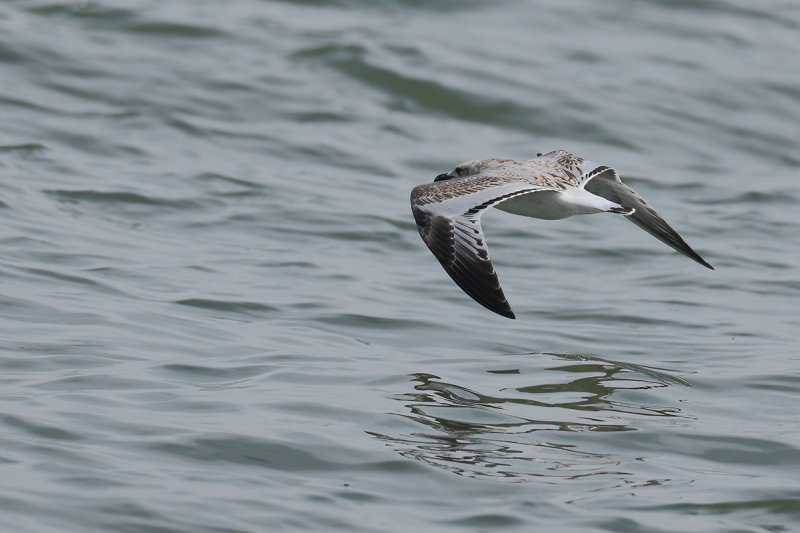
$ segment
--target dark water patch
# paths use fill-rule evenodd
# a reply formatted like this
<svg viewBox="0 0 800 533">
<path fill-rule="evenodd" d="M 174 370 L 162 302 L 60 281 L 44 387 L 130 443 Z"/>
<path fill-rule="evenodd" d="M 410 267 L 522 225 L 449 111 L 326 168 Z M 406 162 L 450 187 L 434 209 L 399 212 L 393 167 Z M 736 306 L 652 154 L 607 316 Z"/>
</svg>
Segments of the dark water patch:
<svg viewBox="0 0 800 533">
<path fill-rule="evenodd" d="M 295 444 L 241 436 L 236 437 L 198 438 L 185 444 L 171 443 L 154 444 L 150 447 L 157 451 L 203 462 L 225 462 L 274 470 L 293 471 L 339 470 L 343 465 L 321 458 Z"/>
<path fill-rule="evenodd" d="M 207 117 L 203 112 L 187 110 L 180 115 L 174 114 L 167 114 L 159 117 L 164 125 L 174 129 L 181 134 L 187 134 L 198 139 L 207 139 L 214 143 L 237 141 L 248 141 L 254 144 L 258 152 L 275 152 L 284 156 L 288 156 L 286 141 L 272 134 L 266 128 L 248 129 L 243 127 L 239 124 L 234 124 L 229 120 L 220 120 Z"/>
<path fill-rule="evenodd" d="M 114 122 L 140 118 L 143 115 L 139 112 L 134 110 L 120 110 L 98 111 L 76 111 L 72 112 L 65 110 L 60 110 L 61 114 L 79 118 L 94 119 L 108 119 Z M 142 156 L 149 153 L 131 145 L 113 144 L 112 146 L 116 147 L 121 150 L 126 150 L 133 154 Z"/>
<path fill-rule="evenodd" d="M 335 7 L 362 10 L 366 9 L 405 12 L 410 9 L 439 12 L 450 12 L 485 7 L 485 3 L 475 0 L 440 0 L 436 2 L 428 2 L 424 0 L 277 0 L 278 2 L 311 7 L 331 8 Z"/>
<path fill-rule="evenodd" d="M 23 63 L 29 59 L 26 54 L 23 53 L 21 47 L 14 47 L 8 46 L 2 41 L 0 41 L 0 61 L 5 65 L 19 64 Z"/>
<path fill-rule="evenodd" d="M 266 184 L 260 183 L 242 178 L 235 177 L 212 172 L 207 172 L 193 176 L 194 179 L 200 182 L 214 184 L 220 184 L 224 186 L 231 186 L 239 188 L 251 194 L 255 191 L 263 190 L 267 188 Z M 220 194 L 231 194 L 226 190 L 221 190 Z"/>
<path fill-rule="evenodd" d="M 674 306 L 696 308 L 704 308 L 707 304 L 695 301 L 682 300 L 672 299 L 646 299 L 646 298 L 639 301 L 655 304 Z"/>
<path fill-rule="evenodd" d="M 290 403 L 270 400 L 269 404 L 273 407 L 278 409 L 282 412 L 295 414 L 301 417 L 310 419 L 321 417 L 329 421 L 338 420 L 345 422 L 353 417 L 358 417 L 361 412 L 359 409 L 347 409 L 332 405 L 323 405 L 300 400 L 300 401 Z"/>
<path fill-rule="evenodd" d="M 462 518 L 440 522 L 440 523 L 454 525 L 461 527 L 474 528 L 478 528 L 482 530 L 495 530 L 495 528 L 503 528 L 520 526 L 526 523 L 525 520 L 510 515 L 495 513 L 489 513 L 485 514 L 475 514 Z"/>
<path fill-rule="evenodd" d="M 369 181 L 373 181 L 375 176 L 384 176 L 392 174 L 380 163 L 368 155 L 361 152 L 355 146 L 344 149 L 332 145 L 326 142 L 311 146 L 306 143 L 288 144 L 288 147 L 295 156 L 300 156 L 304 159 L 310 159 L 326 166 L 333 165 L 342 170 L 358 171 L 359 174 L 367 176 Z"/>
<path fill-rule="evenodd" d="M 79 357 L 88 351 L 92 351 L 102 347 L 103 344 L 87 342 L 68 343 L 60 342 L 41 342 L 19 339 L 14 340 L 10 339 L 3 339 L 0 343 L 0 350 L 7 350 L 11 352 L 23 351 L 35 355 L 50 355 L 58 357 L 73 356 Z M 76 362 L 69 357 L 63 359 L 65 365 L 70 366 Z M 58 359 L 53 362 L 58 363 L 62 359 Z"/>
<path fill-rule="evenodd" d="M 174 425 L 165 426 L 152 424 L 149 420 L 140 421 L 133 419 L 118 418 L 98 412 L 97 414 L 93 413 L 68 414 L 67 416 L 87 431 L 91 429 L 105 433 L 114 433 L 121 437 L 135 441 L 147 441 L 155 437 L 174 436 L 176 432 Z M 89 395 L 71 394 L 64 397 L 73 402 L 84 402 L 94 405 Z M 165 404 L 169 405 L 169 401 L 159 401 L 155 398 L 151 405 L 157 405 L 160 410 Z M 116 406 L 122 406 L 125 402 L 115 402 Z"/>
<path fill-rule="evenodd" d="M 319 316 L 314 319 L 317 322 L 333 325 L 348 326 L 355 326 L 362 328 L 385 330 L 410 329 L 429 326 L 431 325 L 421 320 L 390 318 L 370 315 L 358 314 L 337 314 L 335 315 L 329 315 Z"/>
<path fill-rule="evenodd" d="M 239 381 L 251 379 L 273 370 L 273 367 L 265 365 L 244 365 L 225 368 L 186 364 L 168 364 L 160 366 L 160 369 L 169 373 L 173 373 L 178 377 L 195 381 L 206 381 L 215 382 L 219 380 L 237 380 Z"/>
<path fill-rule="evenodd" d="M 53 4 L 29 7 L 28 12 L 50 17 L 70 18 L 103 23 L 98 29 L 122 31 L 143 35 L 155 39 L 169 40 L 174 39 L 223 39 L 229 36 L 217 27 L 181 21 L 152 20 L 148 18 L 149 13 L 107 5 L 89 0 L 84 4 L 80 1 L 66 4 Z"/>
<path fill-rule="evenodd" d="M 66 465 L 71 469 L 81 469 L 77 471 L 103 470 L 108 471 L 113 469 L 113 465 L 109 462 L 101 460 L 90 454 L 85 453 L 85 449 L 82 445 L 86 443 L 88 439 L 84 438 L 81 443 L 70 441 L 54 441 L 52 445 L 46 444 L 50 440 L 38 440 L 29 438 L 22 441 L 27 452 L 43 465 L 47 465 L 51 468 L 57 469 L 59 466 Z"/>
<path fill-rule="evenodd" d="M 585 527 L 596 527 L 603 531 L 607 531 L 611 533 L 675 533 L 676 530 L 671 530 L 660 528 L 655 528 L 644 524 L 634 519 L 623 517 L 618 517 L 614 518 L 605 518 L 585 522 Z"/>
<path fill-rule="evenodd" d="M 11 145 L 4 145 L 0 146 L 0 153 L 18 153 L 29 154 L 47 150 L 47 148 L 45 145 L 38 143 L 21 143 L 23 144 Z M 2 101 L 2 97 L 0 97 L 0 101 Z"/>
<path fill-rule="evenodd" d="M 290 59 L 302 61 L 317 60 L 317 61 L 330 60 L 345 60 L 360 57 L 367 53 L 367 49 L 362 46 L 355 44 L 341 44 L 329 43 L 307 48 L 303 48 L 294 52 L 290 55 Z"/>
<path fill-rule="evenodd" d="M 638 193 L 641 186 L 641 191 L 643 195 L 650 189 L 654 191 L 682 191 L 680 190 L 695 191 L 700 189 L 704 189 L 708 186 L 706 183 L 697 181 L 685 181 L 679 182 L 660 179 L 655 179 L 637 175 L 625 174 L 623 177 L 625 183 L 636 188 Z"/>
<path fill-rule="evenodd" d="M 617 442 L 620 452 L 625 448 L 635 449 L 643 456 L 665 454 L 667 449 L 669 454 L 689 458 L 696 462 L 698 469 L 724 469 L 738 472 L 742 475 L 749 477 L 771 467 L 782 469 L 789 465 L 796 465 L 800 456 L 800 450 L 793 442 L 774 436 L 763 434 L 764 438 L 748 436 L 749 427 L 742 428 L 738 419 L 730 419 L 739 432 L 731 432 L 716 434 L 704 433 L 700 427 L 697 431 L 668 432 L 657 434 L 632 432 L 627 439 Z"/>
<path fill-rule="evenodd" d="M 622 245 L 612 248 L 605 245 L 594 245 L 590 242 L 586 244 L 578 242 L 575 246 L 565 247 L 559 250 L 559 255 L 571 258 L 593 258 L 601 259 L 608 264 L 628 265 L 633 261 L 641 260 L 642 253 L 642 248 Z"/>
<path fill-rule="evenodd" d="M 749 154 L 755 159 L 776 162 L 789 167 L 796 168 L 800 167 L 800 157 L 796 153 L 796 143 L 794 137 L 783 135 L 778 132 L 753 131 L 747 128 L 735 126 L 727 126 L 719 125 L 729 134 L 732 146 Z"/>
<path fill-rule="evenodd" d="M 348 241 L 359 242 L 372 242 L 381 243 L 396 242 L 398 237 L 397 232 L 377 231 L 372 230 L 368 231 L 335 231 L 321 230 L 317 233 L 324 235 L 330 239 L 348 242 Z"/>
<path fill-rule="evenodd" d="M 590 311 L 551 311 L 550 314 L 552 318 L 565 321 L 590 322 L 597 324 L 612 323 L 622 323 L 631 325 L 669 327 L 677 327 L 695 329 L 703 329 L 706 325 L 688 322 L 682 322 L 654 316 L 648 316 L 629 314 L 624 313 L 617 309 L 605 308 L 597 308 Z"/>
<path fill-rule="evenodd" d="M 293 303 L 288 305 L 293 309 L 304 311 L 313 311 L 330 310 L 332 305 L 315 302 L 299 302 L 297 303 Z"/>
<path fill-rule="evenodd" d="M 128 22 L 120 27 L 126 31 L 141 34 L 150 38 L 162 38 L 167 40 L 178 39 L 211 39 L 227 37 L 227 33 L 218 28 L 193 24 L 173 22 L 140 20 L 135 22 Z"/>
<path fill-rule="evenodd" d="M 276 261 L 262 262 L 257 265 L 262 267 L 283 268 L 287 268 L 314 269 L 321 269 L 320 265 L 311 262 L 305 261 L 292 261 L 274 260 Z"/>
<path fill-rule="evenodd" d="M 345 114 L 324 110 L 319 110 L 317 111 L 298 111 L 284 112 L 283 114 L 284 118 L 301 123 L 343 123 L 352 122 L 356 119 Z"/>
<path fill-rule="evenodd" d="M 201 533 L 248 533 L 253 530 L 209 525 L 214 521 L 209 518 L 198 518 L 203 522 L 198 522 L 194 520 L 174 520 L 165 515 L 160 514 L 153 518 L 145 518 L 117 516 L 113 511 L 104 514 L 113 515 L 114 519 L 104 520 L 97 520 L 88 527 L 97 527 L 99 531 L 117 531 L 121 533 L 183 533 L 190 531 Z M 165 526 L 164 523 L 175 523 L 175 526 Z M 95 513 L 102 513 L 103 509 L 96 509 Z"/>
<path fill-rule="evenodd" d="M 694 12 L 707 12 L 718 15 L 730 15 L 743 18 L 748 21 L 768 21 L 782 25 L 788 28 L 800 28 L 800 20 L 790 16 L 779 16 L 771 10 L 755 9 L 748 3 L 737 2 L 722 0 L 712 0 L 700 3 L 689 0 L 655 0 L 651 3 L 658 5 L 667 10 Z"/>
<path fill-rule="evenodd" d="M 683 70 L 696 71 L 701 71 L 705 68 L 701 62 L 691 58 L 681 57 L 674 57 L 667 55 L 656 53 L 648 56 L 647 60 L 656 63 L 663 63 Z"/>
<path fill-rule="evenodd" d="M 52 371 L 58 369 L 68 369 L 74 371 L 79 369 L 96 368 L 107 366 L 114 362 L 101 360 L 95 357 L 88 358 L 85 354 L 73 356 L 49 352 L 46 357 L 35 357 L 36 351 L 29 351 L 24 347 L 19 347 L 13 352 L 18 352 L 22 355 L 16 357 L 10 356 L 0 356 L 0 368 L 9 371 Z M 54 351 L 61 351 L 60 347 Z"/>
<path fill-rule="evenodd" d="M 566 55 L 567 60 L 579 63 L 593 64 L 597 64 L 605 62 L 605 58 L 600 55 L 584 49 L 577 49 L 570 52 Z"/>
<path fill-rule="evenodd" d="M 186 516 L 174 516 L 171 509 L 166 502 L 154 502 L 145 500 L 141 503 L 130 501 L 112 494 L 103 502 L 92 506 L 88 515 L 90 527 L 99 531 L 118 531 L 124 533 L 179 533 L 189 531 L 200 533 L 244 533 L 249 530 L 236 527 L 219 526 L 214 523 L 218 521 L 218 515 L 210 511 L 207 505 Z M 161 511 L 156 509 L 162 507 Z"/>
<path fill-rule="evenodd" d="M 764 86 L 771 91 L 788 98 L 798 104 L 800 104 L 800 87 L 794 84 L 788 84 L 776 82 L 765 82 Z"/>
<path fill-rule="evenodd" d="M 102 513 L 109 514 L 119 517 L 124 516 L 134 516 L 140 519 L 160 519 L 163 521 L 166 517 L 150 509 L 135 503 L 129 502 L 110 502 L 103 505 L 98 506 L 97 510 Z"/>
<path fill-rule="evenodd" d="M 759 280 L 748 289 L 753 293 L 757 294 L 772 295 L 784 297 L 795 297 L 800 291 L 800 280 L 794 279 L 775 279 L 769 280 Z"/>
<path fill-rule="evenodd" d="M 102 139 L 90 134 L 86 135 L 79 134 L 72 130 L 67 129 L 61 130 L 53 128 L 50 136 L 59 143 L 81 151 L 101 157 L 117 157 L 122 158 L 141 157 L 148 153 L 135 146 L 108 142 L 109 139 Z"/>
<path fill-rule="evenodd" d="M 153 381 L 123 377 L 108 373 L 104 374 L 84 374 L 54 379 L 32 385 L 32 387 L 43 390 L 52 391 L 77 392 L 112 390 L 146 391 L 163 388 L 164 385 Z"/>
<path fill-rule="evenodd" d="M 685 435 L 681 437 L 689 444 L 694 447 L 695 454 L 715 463 L 750 465 L 748 466 L 771 465 L 800 464 L 800 448 L 774 440 L 748 437 L 742 435 L 726 437 L 695 435 Z"/>
<path fill-rule="evenodd" d="M 775 260 L 773 257 L 765 257 L 757 253 L 759 247 L 755 245 L 748 250 L 741 250 L 740 253 L 730 255 L 714 261 L 715 268 L 719 270 L 723 269 L 741 268 L 750 269 L 754 268 L 758 270 L 763 269 L 771 271 L 795 271 L 797 264 L 796 262 L 784 262 Z M 738 286 L 729 282 L 725 283 L 714 282 L 705 284 L 706 288 L 722 291 L 737 292 Z M 757 231 L 758 234 L 764 236 L 771 235 L 771 232 Z M 747 228 L 748 230 L 753 231 L 753 228 Z"/>
<path fill-rule="evenodd" d="M 699 201 L 695 201 L 691 199 L 686 200 L 690 203 L 706 205 L 721 205 L 744 204 L 791 204 L 795 205 L 798 204 L 798 198 L 789 191 L 748 191 L 724 198 L 714 199 L 706 198 Z"/>
<path fill-rule="evenodd" d="M 183 133 L 191 135 L 200 138 L 204 138 L 209 137 L 212 133 L 209 129 L 195 125 L 191 120 L 184 118 L 180 118 L 173 115 L 171 116 L 167 116 L 162 119 L 165 124 Z M 222 134 L 225 132 L 219 131 L 213 133 Z"/>
<path fill-rule="evenodd" d="M 634 508 L 638 510 L 674 510 L 694 514 L 721 515 L 719 514 L 739 513 L 752 510 L 763 510 L 782 514 L 786 513 L 800 516 L 800 498 L 772 498 L 760 500 L 743 500 L 700 503 L 680 503 Z M 789 531 L 782 526 L 777 526 L 776 529 L 763 528 L 768 531 Z"/>
<path fill-rule="evenodd" d="M 158 198 L 134 192 L 122 191 L 73 190 L 45 190 L 44 193 L 59 201 L 70 203 L 80 203 L 84 202 L 102 205 L 127 205 L 149 207 L 156 207 L 186 210 L 192 210 L 206 207 L 205 202 L 186 199 L 172 199 Z"/>
<path fill-rule="evenodd" d="M 41 112 L 55 112 L 56 110 L 49 106 L 42 103 L 36 102 L 21 98 L 4 95 L 0 95 L 0 103 L 13 108 L 21 108 Z"/>
<path fill-rule="evenodd" d="M 228 312 L 250 316 L 261 316 L 278 311 L 277 307 L 272 306 L 258 302 L 231 301 L 196 298 L 177 300 L 173 302 L 180 305 L 204 309 Z"/>
<path fill-rule="evenodd" d="M 277 0 L 278 3 L 283 3 L 302 6 L 317 7 L 363 7 L 363 0 Z"/>
<path fill-rule="evenodd" d="M 769 374 L 761 376 L 754 376 L 750 381 L 748 387 L 770 391 L 789 393 L 793 395 L 800 393 L 800 380 L 798 380 L 796 375 L 778 375 Z"/>
<path fill-rule="evenodd" d="M 416 226 L 412 219 L 406 220 L 393 217 L 374 215 L 361 215 L 358 220 L 358 224 L 365 224 L 370 227 L 374 227 L 376 223 L 386 225 L 394 228 L 402 232 L 403 235 L 416 230 Z"/>
<path fill-rule="evenodd" d="M 103 490 L 124 487 L 128 484 L 114 480 L 107 477 L 86 475 L 82 475 L 80 476 L 69 476 L 63 477 L 60 481 L 67 485 L 79 487 L 90 490 Z"/>
<path fill-rule="evenodd" d="M 0 416 L 0 421 L 10 427 L 23 430 L 33 436 L 62 441 L 82 441 L 83 437 L 72 432 L 58 427 L 27 421 L 12 415 Z"/>
<path fill-rule="evenodd" d="M 234 416 L 242 410 L 233 402 L 228 403 L 217 400 L 203 401 L 191 400 L 173 399 L 173 400 L 158 401 L 158 409 L 164 412 L 181 413 L 194 413 L 203 416 L 213 413 L 226 413 Z M 204 390 L 213 390 L 220 391 L 238 387 L 237 383 L 228 384 L 228 383 L 209 385 L 201 381 Z"/>
<path fill-rule="evenodd" d="M 127 9 L 109 6 L 102 3 L 91 1 L 87 1 L 85 8 L 80 2 L 68 3 L 53 2 L 40 5 L 27 6 L 26 11 L 32 13 L 42 15 L 58 15 L 76 16 L 87 19 L 99 18 L 118 21 L 133 20 L 137 18 L 136 9 Z"/>
<path fill-rule="evenodd" d="M 634 148 L 629 141 L 614 134 L 599 124 L 562 114 L 556 119 L 547 108 L 527 106 L 512 101 L 452 87 L 435 80 L 409 76 L 384 67 L 372 64 L 367 58 L 367 50 L 358 46 L 324 45 L 294 53 L 294 59 L 317 61 L 373 88 L 382 95 L 393 95 L 393 100 L 387 104 L 389 108 L 404 112 L 417 113 L 422 112 L 439 114 L 444 117 L 477 123 L 507 127 L 529 132 L 549 131 L 552 136 L 576 136 L 590 138 L 601 137 L 608 143 L 616 146 Z"/>
<path fill-rule="evenodd" d="M 246 95 L 250 95 L 263 89 L 260 84 L 254 83 L 249 83 L 245 80 L 237 78 L 232 78 L 230 79 L 217 79 L 207 80 L 206 85 L 209 89 L 219 93 L 227 94 L 236 93 L 241 93 Z"/>
<path fill-rule="evenodd" d="M 355 502 L 361 504 L 376 503 L 384 500 L 376 494 L 352 490 L 344 490 L 335 493 L 334 496 L 341 499 Z"/>
<path fill-rule="evenodd" d="M 108 284 L 102 283 L 90 277 L 67 273 L 49 269 L 30 267 L 22 267 L 18 270 L 33 275 L 34 277 L 45 278 L 77 285 L 81 285 L 100 290 L 107 294 L 123 295 L 128 296 L 125 292 Z"/>
</svg>

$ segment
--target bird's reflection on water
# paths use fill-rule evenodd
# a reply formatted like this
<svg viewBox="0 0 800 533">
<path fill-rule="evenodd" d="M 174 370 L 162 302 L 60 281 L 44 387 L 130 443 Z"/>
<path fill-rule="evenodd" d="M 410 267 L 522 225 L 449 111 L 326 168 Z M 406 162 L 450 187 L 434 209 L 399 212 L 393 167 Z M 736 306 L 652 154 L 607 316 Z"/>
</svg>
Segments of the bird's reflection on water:
<svg viewBox="0 0 800 533">
<path fill-rule="evenodd" d="M 485 387 L 495 389 L 490 393 L 445 381 L 435 375 L 423 373 L 413 374 L 414 391 L 398 396 L 405 408 L 399 415 L 421 424 L 420 432 L 395 436 L 370 432 L 373 436 L 395 447 L 401 454 L 463 475 L 475 477 L 503 477 L 517 480 L 532 476 L 567 478 L 602 475 L 625 476 L 624 472 L 618 471 L 619 462 L 614 454 L 593 449 L 592 439 L 580 438 L 579 432 L 615 432 L 634 431 L 641 420 L 656 417 L 677 420 L 688 418 L 677 407 L 643 403 L 648 397 L 647 390 L 675 386 L 690 386 L 687 381 L 665 370 L 585 355 L 538 353 L 510 355 L 511 357 L 546 358 L 546 368 L 508 368 L 484 370 L 490 377 Z"/>
</svg>

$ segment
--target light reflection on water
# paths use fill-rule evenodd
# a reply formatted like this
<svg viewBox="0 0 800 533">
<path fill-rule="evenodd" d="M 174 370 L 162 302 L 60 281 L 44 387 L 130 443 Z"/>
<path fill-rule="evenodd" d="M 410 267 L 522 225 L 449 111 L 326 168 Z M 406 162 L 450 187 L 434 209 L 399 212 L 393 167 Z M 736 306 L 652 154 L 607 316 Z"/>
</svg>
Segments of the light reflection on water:
<svg viewBox="0 0 800 533">
<path fill-rule="evenodd" d="M 624 432 L 637 430 L 636 421 L 644 417 L 673 419 L 690 418 L 676 405 L 647 404 L 613 398 L 618 391 L 644 391 L 669 387 L 689 387 L 691 383 L 673 371 L 581 354 L 530 353 L 525 355 L 551 358 L 553 364 L 546 367 L 544 372 L 523 372 L 519 367 L 485 370 L 499 379 L 492 380 L 499 389 L 487 392 L 446 381 L 432 374 L 420 373 L 411 375 L 414 391 L 396 397 L 406 412 L 397 413 L 423 426 L 419 431 L 402 437 L 369 433 L 394 447 L 400 454 L 465 476 L 476 477 L 493 476 L 517 481 L 532 477 L 576 478 L 592 475 L 627 476 L 625 472 L 614 469 L 621 463 L 614 455 L 590 450 L 591 444 L 582 445 L 560 442 L 560 432 Z"/>
</svg>

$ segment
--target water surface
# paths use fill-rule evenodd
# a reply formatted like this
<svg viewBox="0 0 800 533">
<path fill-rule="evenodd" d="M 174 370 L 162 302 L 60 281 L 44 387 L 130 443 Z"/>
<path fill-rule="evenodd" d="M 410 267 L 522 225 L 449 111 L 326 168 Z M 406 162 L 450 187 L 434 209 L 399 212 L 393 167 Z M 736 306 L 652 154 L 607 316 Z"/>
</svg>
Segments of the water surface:
<svg viewBox="0 0 800 533">
<path fill-rule="evenodd" d="M 800 359 L 796 334 L 800 325 L 800 186 L 800 61 L 796 52 L 800 12 L 793 2 L 527 2 L 379 0 L 198 2 L 18 0 L 0 5 L 0 216 L 0 530 L 257 532 L 264 531 L 791 531 L 800 520 Z M 616 168 L 717 270 L 708 272 L 618 217 L 598 215 L 548 223 L 492 211 L 483 218 L 496 269 L 518 318 L 515 322 L 490 314 L 455 287 L 418 237 L 408 205 L 409 189 L 466 160 L 493 156 L 525 159 L 560 147 Z"/>
</svg>

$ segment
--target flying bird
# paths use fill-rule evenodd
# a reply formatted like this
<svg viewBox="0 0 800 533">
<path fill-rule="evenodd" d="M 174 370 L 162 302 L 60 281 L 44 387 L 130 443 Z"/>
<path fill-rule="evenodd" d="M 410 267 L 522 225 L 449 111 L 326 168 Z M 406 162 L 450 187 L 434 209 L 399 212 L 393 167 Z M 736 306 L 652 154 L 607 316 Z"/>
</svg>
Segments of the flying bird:
<svg viewBox="0 0 800 533">
<path fill-rule="evenodd" d="M 656 238 L 709 269 L 714 268 L 691 248 L 643 198 L 622 182 L 614 169 L 576 156 L 564 150 L 556 150 L 524 162 L 505 159 L 474 160 L 460 164 L 452 171 L 436 176 L 433 183 L 422 184 L 413 189 L 410 197 L 413 216 L 422 239 L 456 284 L 477 302 L 492 311 L 512 320 L 515 316 L 501 288 L 491 260 L 480 223 L 481 215 L 491 206 L 513 214 L 543 219 L 561 219 L 576 215 L 607 212 L 622 215 Z"/>
</svg>

